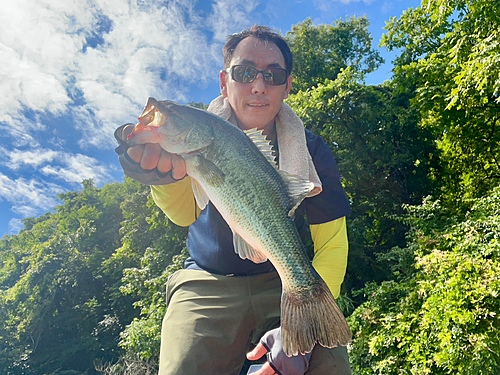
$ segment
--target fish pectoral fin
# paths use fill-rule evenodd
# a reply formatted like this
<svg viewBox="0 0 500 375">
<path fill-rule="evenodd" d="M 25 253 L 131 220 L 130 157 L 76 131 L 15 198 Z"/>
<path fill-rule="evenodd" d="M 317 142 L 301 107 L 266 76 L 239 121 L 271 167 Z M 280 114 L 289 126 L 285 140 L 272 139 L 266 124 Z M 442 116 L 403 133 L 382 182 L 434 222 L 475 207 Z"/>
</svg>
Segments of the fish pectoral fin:
<svg viewBox="0 0 500 375">
<path fill-rule="evenodd" d="M 201 155 L 198 155 L 197 159 L 198 163 L 198 171 L 201 176 L 206 180 L 206 182 L 212 186 L 217 187 L 221 186 L 225 180 L 225 174 L 211 161 L 207 159 Z"/>
<path fill-rule="evenodd" d="M 235 251 L 242 259 L 248 259 L 256 263 L 262 263 L 267 261 L 267 257 L 260 251 L 255 249 L 248 244 L 240 235 L 233 231 L 233 243 Z"/>
<path fill-rule="evenodd" d="M 207 195 L 202 187 L 196 180 L 192 179 L 192 187 L 195 199 L 198 206 L 202 211 L 208 204 L 209 200 L 209 199 Z"/>
<path fill-rule="evenodd" d="M 288 173 L 284 171 L 278 171 L 282 178 L 285 184 L 287 192 L 292 202 L 288 212 L 289 217 L 293 217 L 296 209 L 306 197 L 307 197 L 314 187 L 313 183 L 309 181 Z"/>
</svg>

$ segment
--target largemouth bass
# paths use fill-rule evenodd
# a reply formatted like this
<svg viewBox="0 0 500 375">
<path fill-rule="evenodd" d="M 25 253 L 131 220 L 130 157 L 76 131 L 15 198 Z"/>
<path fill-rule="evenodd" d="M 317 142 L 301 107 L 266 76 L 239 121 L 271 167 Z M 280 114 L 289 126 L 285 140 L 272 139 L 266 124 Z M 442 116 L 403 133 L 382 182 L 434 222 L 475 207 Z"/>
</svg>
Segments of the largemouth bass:
<svg viewBox="0 0 500 375">
<path fill-rule="evenodd" d="M 180 155 L 185 161 L 188 175 L 192 178 L 193 191 L 198 205 L 202 210 L 210 200 L 220 213 L 233 232 L 234 248 L 241 258 L 260 263 L 269 259 L 277 271 L 282 281 L 281 314 L 281 325 L 284 351 L 288 356 L 311 352 L 316 343 L 329 348 L 339 345 L 346 346 L 351 339 L 351 333 L 343 315 L 326 284 L 312 267 L 294 224 L 294 211 L 313 188 L 313 184 L 278 170 L 272 154 L 272 148 L 261 131 L 253 130 L 245 132 L 219 117 L 206 111 L 168 101 L 158 101 L 150 97 L 148 102 L 128 140 L 129 144 L 157 143 L 168 152 Z"/>
</svg>

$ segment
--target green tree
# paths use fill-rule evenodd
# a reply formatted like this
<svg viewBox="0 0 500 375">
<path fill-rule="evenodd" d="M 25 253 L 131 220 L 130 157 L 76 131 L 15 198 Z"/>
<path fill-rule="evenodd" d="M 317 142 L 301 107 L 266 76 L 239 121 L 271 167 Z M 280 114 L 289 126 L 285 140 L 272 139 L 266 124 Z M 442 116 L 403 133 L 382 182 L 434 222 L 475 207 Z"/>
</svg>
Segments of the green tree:
<svg viewBox="0 0 500 375">
<path fill-rule="evenodd" d="M 414 105 L 421 115 L 420 125 L 432 130 L 437 138 L 444 165 L 442 179 L 444 183 L 443 198 L 451 205 L 459 196 L 480 197 L 498 184 L 500 177 L 500 133 L 499 129 L 500 109 L 500 17 L 498 13 L 499 1 L 473 0 L 423 0 L 420 7 L 406 11 L 398 18 L 392 18 L 386 27 L 386 31 L 381 44 L 391 50 L 401 49 L 401 54 L 395 61 L 393 84 L 396 90 L 415 94 Z"/>
<path fill-rule="evenodd" d="M 140 266 L 125 269 L 120 290 L 124 295 L 133 295 L 137 301 L 133 305 L 140 310 L 140 317 L 134 319 L 121 334 L 120 346 L 126 350 L 128 358 L 138 358 L 157 364 L 160 347 L 161 323 L 166 310 L 165 291 L 165 286 L 168 276 L 178 269 L 182 268 L 187 257 L 187 251 L 185 244 L 188 229 L 177 226 L 169 221 L 149 196 L 148 206 L 152 214 L 147 219 L 149 226 L 149 235 L 156 239 L 143 252 L 140 262 Z"/>
<path fill-rule="evenodd" d="M 409 218 L 412 229 L 409 233 L 409 245 L 405 248 L 394 248 L 386 257 L 400 259 L 393 268 L 395 280 L 369 285 L 363 291 L 370 299 L 357 309 L 349 319 L 354 338 L 350 356 L 355 374 L 435 374 L 492 375 L 497 374 L 500 367 L 500 301 L 498 297 L 500 290 L 500 188 L 495 188 L 490 195 L 467 202 L 472 208 L 468 213 L 460 217 L 452 215 L 450 209 L 441 206 L 440 202 L 427 200 L 421 206 L 408 206 Z"/>
<path fill-rule="evenodd" d="M 369 22 L 366 17 L 357 17 L 353 16 L 335 21 L 331 25 L 321 24 L 316 26 L 308 19 L 294 26 L 287 32 L 285 37 L 288 42 L 294 57 L 294 63 L 292 93 L 311 88 L 327 79 L 334 80 L 342 69 L 350 67 L 356 71 L 366 74 L 375 70 L 384 62 L 378 51 L 372 49 L 372 37 L 368 30 Z"/>
<path fill-rule="evenodd" d="M 93 362 L 97 359 L 107 362 L 117 360 L 121 352 L 118 344 L 120 331 L 140 313 L 132 307 L 135 300 L 132 296 L 121 294 L 120 289 L 124 269 L 140 265 L 140 260 L 146 248 L 156 241 L 148 232 L 150 226 L 145 219 L 152 214 L 147 204 L 149 189 L 127 178 L 123 184 L 110 184 L 101 189 L 96 189 L 90 181 L 83 181 L 83 190 L 60 195 L 61 204 L 52 212 L 37 218 L 31 218 L 24 221 L 24 227 L 17 236 L 5 236 L 0 241 L 0 304 L 0 334 L 2 341 L 0 352 L 0 372 L 4 374 L 57 374 L 67 372 L 82 374 L 96 373 Z M 136 249 L 127 244 L 138 244 Z"/>
<path fill-rule="evenodd" d="M 420 203 L 423 197 L 433 190 L 432 174 L 438 167 L 436 163 L 436 153 L 431 132 L 418 127 L 418 117 L 410 105 L 408 95 L 395 93 L 389 86 L 367 86 L 362 83 L 359 74 L 349 68 L 339 74 L 335 81 L 326 80 L 315 88 L 290 96 L 288 102 L 302 119 L 306 127 L 316 133 L 321 134 L 333 152 L 342 175 L 345 190 L 351 202 L 352 214 L 348 216 L 350 250 L 348 272 L 344 287 L 348 290 L 361 288 L 369 281 L 382 281 L 391 276 L 385 262 L 378 261 L 378 256 L 395 246 L 405 246 L 406 226 L 395 218 L 402 214 L 402 204 L 407 203 L 413 204 Z"/>
</svg>

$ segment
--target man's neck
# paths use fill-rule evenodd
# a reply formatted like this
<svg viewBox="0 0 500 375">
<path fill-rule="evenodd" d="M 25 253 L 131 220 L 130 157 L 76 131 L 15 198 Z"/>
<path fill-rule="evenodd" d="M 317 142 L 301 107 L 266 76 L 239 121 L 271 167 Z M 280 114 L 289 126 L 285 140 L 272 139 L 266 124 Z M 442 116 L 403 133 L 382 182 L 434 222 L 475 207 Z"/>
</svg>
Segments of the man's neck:
<svg viewBox="0 0 500 375">
<path fill-rule="evenodd" d="M 276 123 L 276 119 L 273 124 L 267 128 L 263 129 L 263 134 L 267 136 L 265 137 L 272 142 L 274 142 L 277 140 Z"/>
</svg>

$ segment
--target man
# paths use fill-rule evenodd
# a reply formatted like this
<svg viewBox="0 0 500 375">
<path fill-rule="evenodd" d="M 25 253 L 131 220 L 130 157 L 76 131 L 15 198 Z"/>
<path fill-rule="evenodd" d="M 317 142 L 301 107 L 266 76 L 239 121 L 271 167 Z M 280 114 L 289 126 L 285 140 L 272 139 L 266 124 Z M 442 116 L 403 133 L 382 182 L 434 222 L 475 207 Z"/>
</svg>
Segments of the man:
<svg viewBox="0 0 500 375">
<path fill-rule="evenodd" d="M 180 156 L 169 154 L 155 144 L 128 147 L 124 143 L 133 126 L 121 126 L 115 134 L 121 145 L 117 150 L 125 173 L 141 182 L 152 186 L 152 195 L 156 203 L 174 223 L 190 227 L 187 245 L 191 257 L 186 261 L 186 268 L 171 276 L 167 284 L 167 312 L 163 321 L 160 360 L 160 375 L 175 374 L 239 374 L 247 352 L 253 343 L 258 345 L 246 356 L 251 360 L 257 360 L 269 351 L 268 360 L 256 375 L 281 374 L 351 374 L 345 347 L 329 349 L 316 345 L 312 354 L 288 358 L 281 350 L 279 323 L 281 286 L 279 277 L 270 263 L 257 264 L 241 259 L 234 252 L 231 231 L 213 205 L 209 204 L 202 212 L 196 205 L 184 162 Z M 304 129 L 300 120 L 283 102 L 288 96 L 292 82 L 292 55 L 285 41 L 267 27 L 254 26 L 250 29 L 230 36 L 223 50 L 225 68 L 220 74 L 221 96 L 213 101 L 208 110 L 228 120 L 243 130 L 255 128 L 261 129 L 274 146 L 278 154 L 279 168 L 303 175 L 315 184 L 315 189 L 296 211 L 296 222 L 299 232 L 303 232 L 306 214 L 310 225 L 314 248 L 313 266 L 327 283 L 336 298 L 339 294 L 347 263 L 347 240 L 345 217 L 351 211 L 340 183 L 338 171 L 332 154 L 321 138 Z"/>
</svg>

